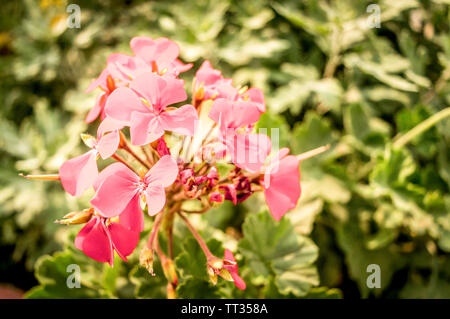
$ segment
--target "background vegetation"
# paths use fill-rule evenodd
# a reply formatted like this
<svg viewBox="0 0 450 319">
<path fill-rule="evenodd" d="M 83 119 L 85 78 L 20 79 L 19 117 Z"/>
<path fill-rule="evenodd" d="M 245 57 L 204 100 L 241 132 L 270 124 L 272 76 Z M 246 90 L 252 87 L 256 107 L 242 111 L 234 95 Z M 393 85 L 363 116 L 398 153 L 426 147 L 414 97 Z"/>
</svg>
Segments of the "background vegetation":
<svg viewBox="0 0 450 319">
<path fill-rule="evenodd" d="M 178 297 L 288 297 L 325 297 L 450 298 L 450 120 L 433 117 L 427 130 L 405 139 L 398 138 L 450 104 L 450 13 L 448 0 L 323 1 L 239 1 L 235 0 L 161 1 L 75 1 L 81 8 L 81 29 L 67 29 L 67 2 L 63 0 L 5 1 L 0 12 L 0 215 L 0 281 L 30 291 L 27 297 L 165 297 L 165 279 L 157 263 L 155 278 L 137 266 L 139 249 L 132 255 L 128 264 L 118 261 L 113 269 L 90 260 L 73 247 L 73 238 L 79 228 L 55 225 L 53 221 L 70 211 L 85 208 L 91 193 L 77 201 L 66 194 L 57 183 L 23 180 L 17 173 L 54 173 L 65 159 L 83 152 L 79 134 L 88 130 L 84 122 L 85 113 L 93 106 L 96 93 L 84 94 L 86 86 L 103 68 L 108 54 L 114 52 L 131 53 L 127 45 L 133 36 L 168 37 L 180 44 L 182 59 L 198 66 L 207 58 L 236 84 L 256 86 L 264 90 L 269 111 L 262 119 L 260 127 L 280 128 L 280 144 L 298 153 L 329 143 L 333 148 L 325 154 L 302 163 L 302 198 L 297 208 L 276 224 L 269 215 L 262 198 L 257 196 L 236 207 L 229 203 L 193 221 L 200 227 L 212 250 L 220 253 L 223 247 L 237 248 L 240 268 L 249 288 L 243 293 L 222 280 L 216 288 L 208 283 L 201 252 L 182 224 L 176 226 L 176 249 L 180 280 L 177 290 Z M 67 289 L 66 264 L 78 263 L 82 270 L 82 289 Z M 381 266 L 381 289 L 369 289 L 366 284 L 368 263 Z M 367 6 L 376 2 L 381 8 L 381 28 L 369 28 Z M 189 82 L 195 72 L 191 71 L 182 76 Z"/>
</svg>

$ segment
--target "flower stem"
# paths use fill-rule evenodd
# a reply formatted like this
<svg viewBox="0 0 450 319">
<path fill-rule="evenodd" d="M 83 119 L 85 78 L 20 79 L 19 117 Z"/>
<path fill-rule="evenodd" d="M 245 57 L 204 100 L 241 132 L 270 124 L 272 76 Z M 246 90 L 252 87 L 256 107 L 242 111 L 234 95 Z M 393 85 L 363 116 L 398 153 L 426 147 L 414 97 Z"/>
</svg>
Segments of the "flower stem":
<svg viewBox="0 0 450 319">
<path fill-rule="evenodd" d="M 153 244 L 157 235 L 159 227 L 161 223 L 163 215 L 164 214 L 160 213 L 156 216 L 150 235 L 149 239 L 147 243 L 147 247 L 152 250 L 153 248 Z"/>
<path fill-rule="evenodd" d="M 202 238 L 193 226 L 185 216 L 179 212 L 178 213 L 179 215 L 185 223 L 199 244 L 206 256 L 207 260 L 215 257 L 213 255 L 210 251 L 206 244 Z"/>
<path fill-rule="evenodd" d="M 150 165 L 134 152 L 128 145 L 129 144 L 125 144 L 123 147 L 123 149 L 129 153 L 131 155 L 138 161 L 148 169 L 150 169 L 151 165 Z"/>
<path fill-rule="evenodd" d="M 111 157 L 118 161 L 119 162 L 120 162 L 126 166 L 131 170 L 138 175 L 139 175 L 137 171 L 124 159 L 120 156 L 116 154 L 113 154 Z"/>
<path fill-rule="evenodd" d="M 450 107 L 448 107 L 431 116 L 421 123 L 416 126 L 405 134 L 395 139 L 393 143 L 393 148 L 398 149 L 404 146 L 412 140 L 417 136 L 421 134 L 425 131 L 429 129 L 437 123 L 445 118 L 450 116 Z"/>
<path fill-rule="evenodd" d="M 300 161 L 303 161 L 310 158 L 315 156 L 326 151 L 330 148 L 330 144 L 327 144 L 327 145 L 319 147 L 309 151 L 303 153 L 299 155 L 297 155 L 297 159 Z"/>
</svg>

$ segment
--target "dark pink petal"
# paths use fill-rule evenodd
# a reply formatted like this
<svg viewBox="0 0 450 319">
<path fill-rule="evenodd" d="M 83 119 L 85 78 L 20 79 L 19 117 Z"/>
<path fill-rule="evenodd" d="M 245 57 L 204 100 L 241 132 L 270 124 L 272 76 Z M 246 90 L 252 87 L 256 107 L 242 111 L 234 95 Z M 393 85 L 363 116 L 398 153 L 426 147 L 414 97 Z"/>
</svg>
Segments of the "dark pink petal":
<svg viewBox="0 0 450 319">
<path fill-rule="evenodd" d="M 126 168 L 124 164 L 116 162 L 116 163 L 111 164 L 105 168 L 101 171 L 93 185 L 95 191 L 97 191 L 100 186 L 103 182 L 108 176 L 113 175 L 117 172 L 119 172 L 124 171 L 124 167 Z M 136 175 L 135 178 L 136 182 L 140 181 L 139 180 Z"/>
<path fill-rule="evenodd" d="M 235 259 L 234 256 L 230 250 L 226 249 L 225 248 L 224 255 L 224 259 L 225 263 L 224 268 L 229 271 L 232 277 L 235 284 L 238 288 L 242 290 L 246 289 L 246 285 L 242 278 L 239 276 L 238 271 L 238 267 Z M 230 261 L 235 264 L 233 265 L 228 265 L 227 266 L 226 261 Z"/>
<path fill-rule="evenodd" d="M 149 216 L 153 216 L 160 212 L 163 208 L 165 204 L 166 200 L 166 196 L 165 191 L 163 186 L 159 185 L 153 185 L 146 188 L 145 194 L 147 203 L 148 211 Z"/>
<path fill-rule="evenodd" d="M 150 109 L 142 103 L 138 96 L 129 88 L 122 87 L 117 89 L 108 97 L 105 107 L 105 111 L 106 115 L 116 120 L 124 122 L 129 123 L 131 119 L 131 114 L 134 112 L 138 112 L 145 113 L 150 112 Z"/>
<path fill-rule="evenodd" d="M 98 171 L 96 161 L 97 152 L 94 149 L 84 154 L 69 160 L 63 163 L 59 170 L 59 173 L 62 185 L 67 192 L 73 196 L 80 196 L 87 189 L 93 185 L 98 175 Z"/>
<path fill-rule="evenodd" d="M 139 240 L 139 232 L 133 231 L 128 229 L 124 226 L 119 223 L 113 222 L 108 227 L 113 245 L 120 258 L 127 262 L 126 256 L 127 257 L 133 252 L 137 245 Z"/>
<path fill-rule="evenodd" d="M 108 262 L 112 266 L 114 256 L 112 243 L 107 233 L 107 231 L 102 219 L 98 216 L 94 216 L 81 230 L 78 234 L 75 240 L 75 246 L 82 251 L 89 257 L 100 262 Z"/>
<path fill-rule="evenodd" d="M 160 117 L 152 113 L 145 113 L 133 112 L 130 123 L 130 129 L 131 143 L 134 145 L 144 145 L 152 142 L 158 139 L 164 134 L 164 130 L 161 124 Z"/>
<path fill-rule="evenodd" d="M 138 184 L 139 178 L 132 171 L 122 164 L 123 167 L 115 170 L 113 174 L 106 177 L 99 187 L 94 197 L 91 201 L 92 206 L 105 217 L 109 218 L 119 216 L 138 191 Z"/>
<path fill-rule="evenodd" d="M 287 156 L 280 160 L 278 165 L 273 166 L 270 175 L 270 181 L 265 176 L 264 181 L 264 191 L 266 202 L 272 215 L 276 220 L 280 220 L 289 210 L 295 208 L 301 193 L 300 181 L 299 162 L 295 156 Z"/>
<path fill-rule="evenodd" d="M 170 155 L 166 155 L 161 157 L 159 161 L 149 170 L 145 176 L 144 180 L 146 184 L 150 186 L 155 185 L 160 185 L 163 187 L 167 187 L 171 185 L 175 181 L 178 174 L 178 167 L 176 162 Z"/>
<path fill-rule="evenodd" d="M 196 109 L 191 105 L 184 105 L 174 110 L 163 112 L 160 116 L 162 124 L 165 130 L 171 131 L 181 135 L 193 136 L 195 132 L 198 121 L 198 117 Z"/>
<path fill-rule="evenodd" d="M 144 216 L 140 204 L 140 195 L 138 192 L 131 200 L 119 216 L 120 224 L 133 231 L 140 232 L 144 229 Z"/>
<path fill-rule="evenodd" d="M 106 159 L 113 155 L 116 151 L 118 148 L 120 140 L 120 137 L 118 131 L 113 131 L 115 132 L 112 132 L 102 136 L 98 142 L 96 148 L 102 158 L 102 159 Z"/>
</svg>

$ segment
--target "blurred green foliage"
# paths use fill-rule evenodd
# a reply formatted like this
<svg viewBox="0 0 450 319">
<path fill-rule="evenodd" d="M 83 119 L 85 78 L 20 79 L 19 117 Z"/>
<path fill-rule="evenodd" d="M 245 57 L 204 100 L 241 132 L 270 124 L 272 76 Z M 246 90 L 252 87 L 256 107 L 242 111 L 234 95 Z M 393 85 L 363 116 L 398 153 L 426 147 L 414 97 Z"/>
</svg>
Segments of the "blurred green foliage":
<svg viewBox="0 0 450 319">
<path fill-rule="evenodd" d="M 342 1 L 238 1 L 234 0 L 164 1 L 76 1 L 81 8 L 81 29 L 67 29 L 66 0 L 26 0 L 3 3 L 0 22 L 0 95 L 2 103 L 0 122 L 0 248 L 15 247 L 8 259 L 25 263 L 30 272 L 35 264 L 40 285 L 29 293 L 28 297 L 165 297 L 165 279 L 157 261 L 155 278 L 137 265 L 139 249 L 131 256 L 128 264 L 118 261 L 113 269 L 90 260 L 73 247 L 73 237 L 78 229 L 54 225 L 53 221 L 69 211 L 84 208 L 91 193 L 77 201 L 65 194 L 59 184 L 25 181 L 18 176 L 19 172 L 38 174 L 55 172 L 64 160 L 82 152 L 79 134 L 90 129 L 84 123 L 84 116 L 94 102 L 96 93 L 84 94 L 87 84 L 104 68 L 107 55 L 113 52 L 131 53 L 127 45 L 133 36 L 168 37 L 180 44 L 182 60 L 198 65 L 207 58 L 236 84 L 255 86 L 264 90 L 269 112 L 262 117 L 260 127 L 280 128 L 280 144 L 297 154 L 328 143 L 333 147 L 326 153 L 302 163 L 302 197 L 298 206 L 277 224 L 270 218 L 261 196 L 255 196 L 236 208 L 228 203 L 194 221 L 219 257 L 225 247 L 236 250 L 240 269 L 248 287 L 244 293 L 223 280 L 215 287 L 208 283 L 198 247 L 183 226 L 176 224 L 176 258 L 180 279 L 176 293 L 181 297 L 279 297 L 334 298 L 339 297 L 450 298 L 450 121 L 446 118 L 398 148 L 397 138 L 450 104 L 450 13 L 448 0 Z M 68 289 L 65 284 L 66 266 L 73 263 L 81 264 L 83 289 Z M 378 264 L 381 268 L 381 289 L 369 289 L 366 284 L 368 264 Z M 369 22 L 374 13 L 366 9 L 374 1 L 380 8 L 380 28 L 371 28 Z M 182 77 L 189 83 L 195 72 L 191 71 Z M 36 260 L 39 256 L 61 250 L 64 245 L 66 250 Z"/>
</svg>

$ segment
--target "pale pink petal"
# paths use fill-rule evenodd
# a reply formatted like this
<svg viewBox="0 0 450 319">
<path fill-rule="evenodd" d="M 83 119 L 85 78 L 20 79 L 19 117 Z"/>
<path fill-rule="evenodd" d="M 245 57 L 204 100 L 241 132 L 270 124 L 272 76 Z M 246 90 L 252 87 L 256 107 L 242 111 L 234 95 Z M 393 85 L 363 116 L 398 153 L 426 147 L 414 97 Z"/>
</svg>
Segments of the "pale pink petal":
<svg viewBox="0 0 450 319">
<path fill-rule="evenodd" d="M 120 220 L 120 224 L 133 231 L 141 232 L 144 228 L 144 216 L 140 204 L 140 195 L 138 192 L 128 204 L 120 215 L 119 220 Z"/>
<path fill-rule="evenodd" d="M 113 174 L 106 177 L 99 187 L 94 197 L 91 201 L 92 206 L 105 217 L 109 218 L 119 216 L 138 191 L 138 187 L 137 183 L 139 179 L 132 171 L 122 164 L 123 168 L 115 170 Z"/>
<path fill-rule="evenodd" d="M 120 137 L 118 131 L 113 131 L 115 132 L 112 132 L 102 136 L 98 142 L 96 148 L 102 158 L 102 159 L 106 159 L 113 155 L 116 151 L 118 148 L 120 140 Z"/>
<path fill-rule="evenodd" d="M 226 138 L 225 142 L 227 146 L 227 150 L 230 155 L 233 162 L 236 166 L 251 172 L 259 172 L 261 167 L 262 166 L 270 151 L 271 147 L 271 142 L 268 136 L 264 134 L 238 134 L 232 135 L 230 134 L 225 137 Z"/>
<path fill-rule="evenodd" d="M 139 240 L 139 232 L 133 231 L 128 229 L 124 226 L 119 223 L 113 222 L 108 227 L 113 245 L 120 258 L 127 262 L 126 256 L 128 256 L 133 252 L 137 245 Z"/>
<path fill-rule="evenodd" d="M 176 59 L 179 54 L 179 50 L 178 45 L 174 42 L 166 38 L 159 38 L 154 40 L 150 38 L 146 37 L 133 37 L 130 42 L 130 46 L 135 55 L 143 59 L 148 63 L 155 61 L 172 61 Z"/>
<path fill-rule="evenodd" d="M 88 87 L 85 92 L 88 93 L 97 88 L 100 87 L 105 90 L 107 90 L 106 82 L 109 74 L 109 72 L 106 67 L 97 79 L 93 80 Z"/>
<path fill-rule="evenodd" d="M 160 185 L 164 187 L 168 187 L 175 181 L 178 174 L 178 167 L 176 162 L 170 155 L 166 155 L 161 157 L 159 161 L 149 170 L 145 176 L 144 180 L 146 184 L 150 186 L 153 185 Z"/>
<path fill-rule="evenodd" d="M 112 265 L 114 256 L 112 243 L 107 233 L 107 231 L 102 219 L 101 217 L 95 216 L 84 226 L 78 234 L 75 240 L 75 246 L 82 251 L 89 257 L 100 262 L 107 262 Z"/>
<path fill-rule="evenodd" d="M 236 129 L 242 127 L 253 124 L 259 120 L 260 114 L 258 109 L 255 104 L 241 101 L 231 101 L 224 99 L 220 98 L 215 100 L 209 113 L 209 116 L 212 120 L 221 125 L 221 129 L 230 128 Z"/>
<path fill-rule="evenodd" d="M 104 92 L 99 94 L 96 100 L 96 104 L 94 106 L 89 112 L 86 118 L 86 123 L 90 123 L 94 121 L 100 114 L 104 109 L 107 97 L 108 96 L 107 93 Z"/>
<path fill-rule="evenodd" d="M 130 123 L 130 129 L 131 143 L 134 145 L 144 145 L 152 142 L 158 139 L 164 134 L 164 130 L 160 122 L 159 117 L 154 114 L 150 113 L 145 113 L 133 112 Z"/>
<path fill-rule="evenodd" d="M 264 185 L 264 191 L 266 202 L 272 215 L 276 220 L 280 220 L 288 210 L 295 208 L 301 193 L 300 181 L 299 162 L 295 156 L 285 156 L 273 170 L 270 176 L 270 182 Z"/>
<path fill-rule="evenodd" d="M 257 106 L 260 112 L 262 113 L 266 112 L 266 108 L 263 91 L 257 88 L 250 88 L 244 95 L 244 96 L 247 95 L 250 101 L 255 103 Z"/>
<path fill-rule="evenodd" d="M 148 215 L 153 216 L 160 212 L 163 208 L 165 204 L 166 200 L 166 195 L 163 186 L 159 185 L 154 185 L 147 187 L 145 193 L 148 210 Z"/>
<path fill-rule="evenodd" d="M 198 120 L 198 115 L 196 109 L 191 105 L 184 105 L 174 110 L 163 112 L 160 116 L 162 124 L 165 130 L 171 131 L 181 135 L 193 136 L 195 132 L 197 126 Z"/>
<path fill-rule="evenodd" d="M 111 132 L 117 130 L 121 130 L 124 126 L 124 122 L 116 120 L 110 117 L 106 117 L 100 124 L 97 130 L 97 139 L 99 139 L 104 133 Z"/>
<path fill-rule="evenodd" d="M 97 152 L 94 149 L 84 154 L 69 160 L 63 163 L 59 170 L 60 177 L 63 188 L 70 194 L 77 197 L 81 195 L 84 191 L 93 185 L 98 175 L 98 171 L 96 161 Z"/>
<path fill-rule="evenodd" d="M 139 76 L 131 82 L 130 87 L 132 89 L 149 102 L 152 106 L 154 111 L 158 111 L 161 105 L 162 96 L 164 89 L 167 85 L 166 81 L 160 76 L 151 72 L 147 72 Z"/>
<path fill-rule="evenodd" d="M 136 112 L 146 113 L 150 111 L 150 109 L 142 103 L 138 96 L 130 88 L 120 87 L 115 90 L 110 95 L 106 103 L 105 107 L 105 111 L 106 115 L 116 120 L 124 122 L 129 123 L 131 119 L 131 113 Z"/>
<path fill-rule="evenodd" d="M 166 84 L 163 89 L 161 93 L 160 106 L 167 106 L 176 103 L 184 101 L 187 99 L 187 95 L 184 89 L 184 80 L 173 77 L 167 76 L 163 76 L 164 81 L 165 80 Z"/>
</svg>

